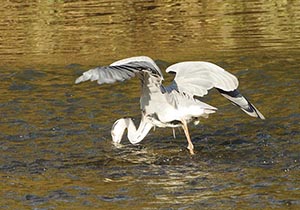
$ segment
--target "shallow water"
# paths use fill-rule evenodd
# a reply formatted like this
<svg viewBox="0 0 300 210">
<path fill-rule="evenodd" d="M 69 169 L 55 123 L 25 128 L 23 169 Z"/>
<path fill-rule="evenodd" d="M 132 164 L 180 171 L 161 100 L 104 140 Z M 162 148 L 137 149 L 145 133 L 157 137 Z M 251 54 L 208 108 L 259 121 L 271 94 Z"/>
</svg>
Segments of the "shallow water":
<svg viewBox="0 0 300 210">
<path fill-rule="evenodd" d="M 300 75 L 299 70 L 300 56 L 300 3 L 296 1 L 249 1 L 241 3 L 233 1 L 137 1 L 35 1 L 22 3 L 17 1 L 1 1 L 0 16 L 0 120 L 0 209 L 9 209 L 273 209 L 300 209 L 300 144 L 299 123 L 300 119 L 299 92 Z M 118 59 L 135 55 L 147 55 L 156 59 L 161 66 L 185 60 L 207 60 L 219 64 L 239 77 L 241 93 L 247 96 L 266 117 L 265 121 L 250 118 L 230 104 L 214 90 L 204 101 L 219 108 L 217 113 L 202 121 L 198 126 L 190 125 L 190 130 L 197 154 L 191 157 L 186 149 L 186 141 L 182 131 L 176 131 L 177 138 L 173 140 L 172 129 L 159 129 L 150 132 L 144 141 L 138 146 L 130 145 L 125 138 L 122 147 L 118 148 L 111 144 L 110 130 L 114 121 L 124 116 L 132 116 L 137 124 L 139 120 L 139 80 L 133 80 L 118 84 L 98 86 L 94 83 L 74 84 L 74 80 L 85 70 L 94 66 L 108 64 Z M 172 77 L 166 76 L 167 83 Z"/>
</svg>

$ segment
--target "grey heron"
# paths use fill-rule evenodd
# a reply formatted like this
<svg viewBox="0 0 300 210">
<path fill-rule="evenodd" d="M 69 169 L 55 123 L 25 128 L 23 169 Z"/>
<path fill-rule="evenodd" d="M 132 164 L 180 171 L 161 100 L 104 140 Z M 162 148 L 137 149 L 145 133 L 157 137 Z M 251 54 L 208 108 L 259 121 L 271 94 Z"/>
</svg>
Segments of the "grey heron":
<svg viewBox="0 0 300 210">
<path fill-rule="evenodd" d="M 127 137 L 132 144 L 136 144 L 142 141 L 148 133 L 154 127 L 182 127 L 186 137 L 190 154 L 194 154 L 194 147 L 189 134 L 188 125 L 191 121 L 198 122 L 199 117 L 207 118 L 209 114 L 216 112 L 217 108 L 200 101 L 199 98 L 207 94 L 210 89 L 215 88 L 224 96 L 250 116 L 265 119 L 255 106 L 248 101 L 237 89 L 238 85 L 238 81 L 236 77 L 222 68 L 210 62 L 196 61 L 190 61 L 177 63 L 170 66 L 166 69 L 166 73 L 175 73 L 174 79 L 169 86 L 164 86 L 162 83 L 164 79 L 161 70 L 151 58 L 144 56 L 132 57 L 120 60 L 113 63 L 108 66 L 98 67 L 87 71 L 77 78 L 75 84 L 89 80 L 98 82 L 98 84 L 110 83 L 127 80 L 137 76 L 141 81 L 141 96 L 140 101 L 141 115 L 141 119 L 138 129 L 134 124 L 131 118 L 122 118 L 118 120 L 113 124 L 111 132 L 112 139 L 114 143 L 120 143 L 126 128 L 127 130 Z"/>
</svg>

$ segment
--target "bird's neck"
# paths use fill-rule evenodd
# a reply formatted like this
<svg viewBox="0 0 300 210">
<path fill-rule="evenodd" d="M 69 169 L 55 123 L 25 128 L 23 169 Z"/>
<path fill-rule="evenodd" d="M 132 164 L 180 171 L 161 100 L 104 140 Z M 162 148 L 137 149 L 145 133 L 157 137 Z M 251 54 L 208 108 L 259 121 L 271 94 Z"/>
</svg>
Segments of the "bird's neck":
<svg viewBox="0 0 300 210">
<path fill-rule="evenodd" d="M 112 129 L 112 137 L 114 142 L 119 143 L 120 143 L 125 130 L 126 128 L 127 130 L 127 136 L 130 142 L 133 144 L 139 143 L 140 141 L 144 139 L 144 138 L 153 126 L 150 123 L 146 122 L 143 116 L 143 114 L 141 120 L 141 121 L 139 126 L 137 130 L 136 127 L 133 122 L 131 118 L 122 118 L 116 121 Z"/>
</svg>

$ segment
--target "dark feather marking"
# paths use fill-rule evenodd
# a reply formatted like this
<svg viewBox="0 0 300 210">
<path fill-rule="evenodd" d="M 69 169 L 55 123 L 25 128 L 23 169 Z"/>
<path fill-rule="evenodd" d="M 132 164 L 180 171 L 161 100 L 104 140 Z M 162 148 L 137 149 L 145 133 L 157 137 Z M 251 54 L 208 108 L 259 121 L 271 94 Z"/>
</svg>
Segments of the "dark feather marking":
<svg viewBox="0 0 300 210">
<path fill-rule="evenodd" d="M 233 97 L 237 98 L 238 97 L 243 97 L 237 89 L 236 89 L 232 91 L 225 91 L 221 89 L 217 88 L 216 88 L 221 94 L 225 94 L 230 96 Z"/>
<path fill-rule="evenodd" d="M 221 89 L 217 88 L 216 89 L 222 94 L 224 94 L 234 98 L 244 97 L 244 98 L 247 102 L 248 103 L 248 107 L 246 109 L 241 107 L 240 105 L 232 101 L 230 102 L 233 104 L 243 109 L 248 112 L 252 113 L 254 112 L 258 115 L 256 116 L 260 116 L 257 111 L 249 101 L 246 97 L 245 97 L 236 89 L 232 91 L 225 91 Z"/>
</svg>

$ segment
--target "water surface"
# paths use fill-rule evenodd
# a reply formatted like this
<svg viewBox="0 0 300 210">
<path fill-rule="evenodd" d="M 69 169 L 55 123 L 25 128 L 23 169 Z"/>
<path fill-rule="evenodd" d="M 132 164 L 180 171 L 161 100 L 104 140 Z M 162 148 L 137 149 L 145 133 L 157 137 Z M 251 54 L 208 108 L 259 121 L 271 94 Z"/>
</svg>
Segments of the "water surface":
<svg viewBox="0 0 300 210">
<path fill-rule="evenodd" d="M 90 1 L 33 1 L 29 2 L 1 1 L 0 16 L 0 152 L 0 209 L 250 209 L 296 209 L 300 207 L 300 172 L 299 91 L 300 75 L 299 70 L 300 56 L 300 3 L 296 1 L 262 1 L 256 0 L 244 2 L 230 1 Z M 132 116 L 137 125 L 139 121 L 139 80 L 133 80 L 111 85 L 99 86 L 93 82 L 74 85 L 74 81 L 83 71 L 95 66 L 108 64 L 118 59 L 136 55 L 149 55 L 162 66 L 185 60 L 207 60 L 218 64 L 238 76 L 242 93 L 247 96 L 266 117 L 265 121 L 250 118 L 230 104 L 215 91 L 211 91 L 211 95 L 203 100 L 219 108 L 218 112 L 196 126 L 190 124 L 190 131 L 197 155 L 191 157 L 186 149 L 186 140 L 182 131 L 176 131 L 178 137 L 173 140 L 172 129 L 159 129 L 151 132 L 140 145 L 132 146 L 125 138 L 120 149 L 111 144 L 110 129 L 115 120 L 124 116 Z M 165 74 L 167 83 L 173 78 Z"/>
</svg>

